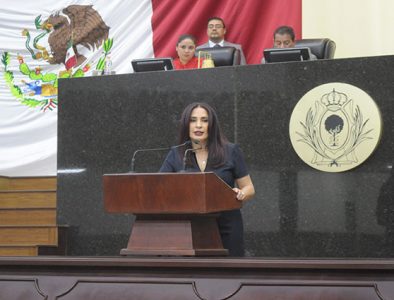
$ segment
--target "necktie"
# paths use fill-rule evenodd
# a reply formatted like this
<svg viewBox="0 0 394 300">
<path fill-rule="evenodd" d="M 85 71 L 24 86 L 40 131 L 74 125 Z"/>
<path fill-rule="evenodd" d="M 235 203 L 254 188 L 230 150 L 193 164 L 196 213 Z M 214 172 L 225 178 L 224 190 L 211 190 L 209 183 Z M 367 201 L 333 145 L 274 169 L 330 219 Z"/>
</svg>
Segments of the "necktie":
<svg viewBox="0 0 394 300">
<path fill-rule="evenodd" d="M 220 48 L 222 46 L 219 44 L 215 44 L 213 48 Z"/>
</svg>

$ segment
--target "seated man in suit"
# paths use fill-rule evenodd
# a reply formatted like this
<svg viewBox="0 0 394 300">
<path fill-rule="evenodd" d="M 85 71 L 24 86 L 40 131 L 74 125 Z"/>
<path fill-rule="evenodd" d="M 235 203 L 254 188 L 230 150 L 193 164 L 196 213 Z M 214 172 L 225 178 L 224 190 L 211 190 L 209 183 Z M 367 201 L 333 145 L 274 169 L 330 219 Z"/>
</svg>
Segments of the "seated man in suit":
<svg viewBox="0 0 394 300">
<path fill-rule="evenodd" d="M 207 43 L 201 45 L 196 48 L 197 51 L 202 48 L 224 47 L 225 46 L 234 47 L 237 49 L 239 49 L 241 58 L 240 63 L 242 65 L 246 65 L 246 59 L 240 44 L 236 44 L 225 41 L 224 37 L 226 33 L 226 28 L 223 19 L 217 17 L 213 17 L 208 20 L 207 30 L 207 34 L 209 39 Z"/>
<path fill-rule="evenodd" d="M 280 26 L 274 31 L 273 38 L 273 48 L 291 48 L 295 47 L 295 34 L 293 28 L 289 26 Z M 312 53 L 311 52 L 310 59 L 311 60 L 315 60 L 318 58 Z M 260 63 L 265 63 L 264 55 Z"/>
</svg>

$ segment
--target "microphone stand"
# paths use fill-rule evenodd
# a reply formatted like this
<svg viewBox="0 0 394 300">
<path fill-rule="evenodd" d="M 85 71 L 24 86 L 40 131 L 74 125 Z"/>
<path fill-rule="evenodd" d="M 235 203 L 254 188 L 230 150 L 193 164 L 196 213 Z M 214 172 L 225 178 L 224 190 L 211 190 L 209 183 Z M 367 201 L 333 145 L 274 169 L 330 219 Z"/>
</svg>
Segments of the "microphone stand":
<svg viewBox="0 0 394 300">
<path fill-rule="evenodd" d="M 201 150 L 203 148 L 201 144 L 200 146 L 201 147 L 196 149 L 190 148 L 185 150 L 183 160 L 183 167 L 181 172 L 186 172 L 186 166 L 187 156 L 189 152 L 194 152 L 198 150 Z M 200 141 L 196 140 L 192 142 L 196 144 L 199 145 L 200 143 Z"/>
<path fill-rule="evenodd" d="M 170 150 L 172 147 L 162 147 L 160 148 L 155 148 L 143 149 L 139 149 L 135 151 L 134 152 L 131 160 L 131 164 L 130 173 L 134 173 L 135 161 L 136 154 L 140 152 L 157 151 L 159 151 Z M 179 145 L 173 146 L 175 148 L 181 147 L 184 146 L 191 144 L 191 141 L 189 140 L 184 143 Z"/>
</svg>

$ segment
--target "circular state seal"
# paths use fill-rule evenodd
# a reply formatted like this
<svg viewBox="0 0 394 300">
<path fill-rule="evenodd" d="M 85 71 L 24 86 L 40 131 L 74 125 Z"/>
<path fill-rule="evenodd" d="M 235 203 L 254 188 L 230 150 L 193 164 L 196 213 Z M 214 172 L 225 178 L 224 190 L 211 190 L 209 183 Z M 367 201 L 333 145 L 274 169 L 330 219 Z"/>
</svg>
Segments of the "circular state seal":
<svg viewBox="0 0 394 300">
<path fill-rule="evenodd" d="M 340 172 L 349 170 L 356 167 L 365 161 L 375 150 L 379 142 L 382 129 L 382 122 L 379 110 L 373 99 L 365 92 L 357 87 L 349 84 L 335 82 L 321 85 L 316 87 L 305 94 L 296 105 L 291 116 L 289 128 L 290 139 L 293 147 L 300 158 L 311 167 L 326 172 Z"/>
</svg>

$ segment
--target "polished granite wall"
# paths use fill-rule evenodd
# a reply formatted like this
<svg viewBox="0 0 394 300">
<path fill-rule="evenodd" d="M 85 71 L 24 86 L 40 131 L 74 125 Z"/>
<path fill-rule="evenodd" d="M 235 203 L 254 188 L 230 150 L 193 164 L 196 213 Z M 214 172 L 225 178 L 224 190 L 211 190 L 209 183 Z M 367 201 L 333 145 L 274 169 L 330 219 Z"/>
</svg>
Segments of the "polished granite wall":
<svg viewBox="0 0 394 300">
<path fill-rule="evenodd" d="M 61 80 L 59 86 L 58 141 L 58 223 L 70 225 L 68 255 L 118 255 L 120 249 L 126 246 L 133 219 L 132 215 L 108 214 L 104 211 L 102 192 L 102 174 L 120 173 L 129 171 L 132 154 L 136 149 L 176 145 L 177 120 L 186 104 L 196 101 L 206 101 L 216 108 L 223 128 L 229 140 L 238 143 L 244 151 L 256 189 L 256 198 L 245 204 L 243 210 L 247 255 L 262 257 L 343 257 L 377 258 L 394 256 L 394 203 L 392 205 L 394 180 L 390 173 L 393 162 L 394 130 L 394 56 L 376 57 L 231 67 L 213 69 L 131 74 Z M 329 82 L 345 82 L 361 88 L 375 100 L 381 111 L 384 125 L 382 139 L 376 151 L 364 164 L 350 171 L 339 173 L 324 173 L 311 168 L 300 160 L 292 148 L 288 134 L 289 119 L 295 105 L 304 94 L 316 86 Z M 156 172 L 167 153 L 139 153 L 135 164 L 137 172 Z M 381 210 L 379 217 L 385 225 L 378 225 L 376 210 L 378 199 Z"/>
</svg>

